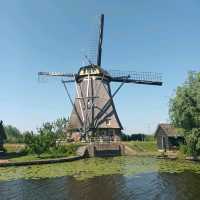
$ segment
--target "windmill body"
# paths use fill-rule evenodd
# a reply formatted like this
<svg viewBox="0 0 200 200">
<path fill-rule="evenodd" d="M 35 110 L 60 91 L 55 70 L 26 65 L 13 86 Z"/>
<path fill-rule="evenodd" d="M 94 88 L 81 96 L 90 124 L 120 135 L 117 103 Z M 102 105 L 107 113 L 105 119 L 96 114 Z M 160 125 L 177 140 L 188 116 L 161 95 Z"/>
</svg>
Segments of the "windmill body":
<svg viewBox="0 0 200 200">
<path fill-rule="evenodd" d="M 80 68 L 76 78 L 76 92 L 77 90 L 74 106 L 69 122 L 71 129 L 79 131 L 79 130 L 83 130 L 85 132 L 90 132 L 94 134 L 112 136 L 116 135 L 121 132 L 122 127 L 115 108 L 112 96 L 110 85 L 110 77 L 109 73 L 104 70 L 100 67 L 96 65 L 91 65 Z"/>
<path fill-rule="evenodd" d="M 143 84 L 161 86 L 162 84 L 161 78 L 160 74 L 156 73 L 146 72 L 140 73 L 132 71 L 131 72 L 111 71 L 106 70 L 101 67 L 102 47 L 103 37 L 104 19 L 104 15 L 101 15 L 100 19 L 99 38 L 97 54 L 97 63 L 93 64 L 88 58 L 88 65 L 81 67 L 77 73 L 49 72 L 38 72 L 39 76 L 57 76 L 63 78 L 62 82 L 66 91 L 70 101 L 73 109 L 69 120 L 68 129 L 71 132 L 77 132 L 81 133 L 86 136 L 115 136 L 119 134 L 123 128 L 118 117 L 113 100 L 114 97 L 125 83 Z M 75 89 L 76 93 L 75 100 L 73 100 L 67 87 L 69 83 L 75 83 Z M 119 87 L 113 92 L 111 90 L 110 83 L 112 82 L 120 83 Z"/>
</svg>

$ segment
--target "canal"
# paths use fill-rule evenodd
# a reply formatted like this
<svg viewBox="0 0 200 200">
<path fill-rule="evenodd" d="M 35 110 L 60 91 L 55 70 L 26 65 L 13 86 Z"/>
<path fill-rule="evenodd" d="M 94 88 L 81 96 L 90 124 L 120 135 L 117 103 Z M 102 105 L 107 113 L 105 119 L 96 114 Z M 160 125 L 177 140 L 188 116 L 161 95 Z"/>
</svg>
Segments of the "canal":
<svg viewBox="0 0 200 200">
<path fill-rule="evenodd" d="M 161 160 L 151 157 L 125 157 L 105 158 L 95 158 L 67 163 L 53 164 L 49 165 L 18 167 L 0 168 L 0 200 L 14 199 L 18 200 L 19 199 L 40 199 L 49 200 L 54 199 L 79 200 L 110 200 L 114 199 L 118 200 L 127 199 L 137 199 L 141 200 L 150 199 L 163 199 L 169 200 L 173 199 L 182 200 L 193 200 L 200 199 L 200 164 L 178 160 L 180 161 Z"/>
</svg>

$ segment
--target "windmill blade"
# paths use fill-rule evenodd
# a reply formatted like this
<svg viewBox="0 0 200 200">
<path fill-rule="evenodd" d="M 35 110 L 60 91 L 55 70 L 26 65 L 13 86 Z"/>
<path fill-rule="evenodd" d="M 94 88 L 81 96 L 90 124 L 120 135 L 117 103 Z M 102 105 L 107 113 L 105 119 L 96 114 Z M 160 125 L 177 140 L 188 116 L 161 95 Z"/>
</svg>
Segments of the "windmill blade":
<svg viewBox="0 0 200 200">
<path fill-rule="evenodd" d="M 103 37 L 104 23 L 104 14 L 101 14 L 100 21 L 99 36 L 98 46 L 97 59 L 97 65 L 100 66 L 101 66 L 101 61 L 102 49 Z"/>
<path fill-rule="evenodd" d="M 56 72 L 38 72 L 38 76 L 50 76 L 65 77 L 74 77 L 75 74 L 71 73 Z"/>
<path fill-rule="evenodd" d="M 72 83 L 76 81 L 73 79 L 69 79 L 71 80 L 63 80 L 60 82 L 65 83 Z"/>
<path fill-rule="evenodd" d="M 148 72 L 141 72 L 129 71 L 125 72 L 125 71 L 114 70 L 110 70 L 109 73 L 111 77 L 111 81 L 114 82 L 134 83 L 137 84 L 155 85 L 160 86 L 162 85 L 162 77 L 160 73 Z"/>
<path fill-rule="evenodd" d="M 38 78 L 39 82 L 46 82 L 48 77 L 59 77 L 72 78 L 76 77 L 76 74 L 71 73 L 55 72 L 38 72 Z M 72 82 L 70 79 L 69 82 Z"/>
</svg>

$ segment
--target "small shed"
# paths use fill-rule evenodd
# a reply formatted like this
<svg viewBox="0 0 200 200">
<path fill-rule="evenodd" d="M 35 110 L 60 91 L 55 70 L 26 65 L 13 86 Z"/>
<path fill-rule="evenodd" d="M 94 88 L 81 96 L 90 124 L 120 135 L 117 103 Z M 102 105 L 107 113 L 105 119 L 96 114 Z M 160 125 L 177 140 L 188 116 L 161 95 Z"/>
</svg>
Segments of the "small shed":
<svg viewBox="0 0 200 200">
<path fill-rule="evenodd" d="M 164 124 L 159 124 L 157 128 L 155 133 L 155 137 L 157 141 L 157 146 L 159 150 L 171 150 L 175 149 L 180 146 L 179 145 L 184 143 L 184 139 L 183 135 L 178 129 L 174 127 L 170 124 L 166 124 L 162 123 Z"/>
</svg>

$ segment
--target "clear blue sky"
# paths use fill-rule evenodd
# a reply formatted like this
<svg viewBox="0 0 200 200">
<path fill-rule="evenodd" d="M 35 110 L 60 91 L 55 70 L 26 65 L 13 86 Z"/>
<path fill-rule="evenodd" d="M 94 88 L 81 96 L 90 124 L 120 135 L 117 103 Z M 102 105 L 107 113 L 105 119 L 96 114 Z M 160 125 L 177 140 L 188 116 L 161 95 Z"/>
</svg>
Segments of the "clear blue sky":
<svg viewBox="0 0 200 200">
<path fill-rule="evenodd" d="M 108 69 L 147 71 L 154 71 L 163 73 L 164 87 L 142 86 L 129 84 L 122 88 L 115 100 L 118 113 L 123 125 L 128 132 L 144 132 L 153 131 L 158 123 L 168 121 L 168 105 L 169 99 L 174 93 L 174 89 L 183 82 L 189 70 L 200 70 L 200 0 L 168 0 L 164 1 L 158 0 L 132 0 L 128 1 L 104 0 L 71 1 L 63 0 L 19 0 L 5 1 L 1 0 L 0 5 L 0 117 L 6 124 L 11 124 L 22 130 L 34 130 L 44 122 L 53 120 L 57 118 L 70 115 L 71 107 L 64 90 L 59 80 L 50 80 L 46 83 L 38 83 L 37 78 L 37 71 L 55 71 L 76 72 L 81 65 L 84 52 L 88 52 L 91 40 L 97 37 L 96 28 L 98 21 L 98 14 L 105 13 L 105 34 L 103 48 L 102 66 Z"/>
</svg>

